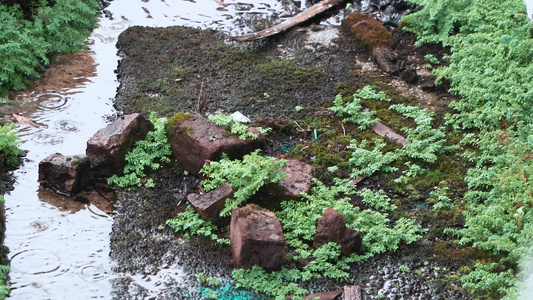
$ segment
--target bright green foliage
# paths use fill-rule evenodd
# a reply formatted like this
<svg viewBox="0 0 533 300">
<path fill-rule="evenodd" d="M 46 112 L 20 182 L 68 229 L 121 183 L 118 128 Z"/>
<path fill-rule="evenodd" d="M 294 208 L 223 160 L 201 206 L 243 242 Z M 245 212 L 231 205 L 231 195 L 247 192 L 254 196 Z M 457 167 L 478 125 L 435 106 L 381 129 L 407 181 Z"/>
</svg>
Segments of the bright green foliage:
<svg viewBox="0 0 533 300">
<path fill-rule="evenodd" d="M 19 149 L 20 143 L 19 138 L 13 130 L 15 127 L 14 123 L 8 125 L 0 126 L 0 154 L 4 154 L 4 164 L 8 166 L 16 165 L 18 163 L 18 159 L 19 155 L 23 154 L 23 150 Z"/>
<path fill-rule="evenodd" d="M 236 283 L 236 287 L 243 287 L 250 288 L 258 292 L 266 294 L 275 295 L 275 300 L 285 300 L 287 296 L 292 296 L 293 300 L 301 299 L 302 296 L 308 293 L 307 290 L 300 288 L 296 282 L 299 277 L 298 270 L 282 268 L 282 270 L 277 272 L 267 272 L 258 266 L 253 266 L 251 270 L 243 269 L 236 269 L 233 271 L 232 276 Z"/>
<path fill-rule="evenodd" d="M 345 104 L 340 94 L 336 96 L 333 102 L 335 104 L 328 109 L 332 111 L 339 117 L 343 117 L 342 122 L 351 122 L 358 125 L 358 128 L 362 130 L 379 121 L 379 119 L 375 118 L 376 112 L 363 109 L 362 102 L 363 99 L 371 99 L 385 101 L 390 101 L 383 91 L 378 92 L 369 86 L 367 86 L 357 91 L 353 96 L 353 100 Z"/>
<path fill-rule="evenodd" d="M 283 226 L 284 234 L 287 244 L 294 248 L 297 255 L 294 259 L 313 257 L 317 258 L 317 251 L 327 251 L 330 258 L 316 261 L 310 267 L 305 267 L 301 275 L 306 280 L 313 278 L 320 278 L 329 271 L 329 277 L 343 279 L 348 275 L 345 271 L 349 262 L 360 262 L 376 254 L 391 250 L 396 250 L 401 242 L 410 243 L 420 238 L 420 233 L 425 231 L 413 220 L 403 218 L 396 221 L 394 227 L 390 226 L 390 220 L 382 211 L 371 209 L 362 210 L 351 205 L 349 195 L 356 193 L 362 196 L 366 202 L 377 208 L 387 211 L 397 209 L 394 205 L 390 204 L 388 197 L 382 191 L 375 193 L 366 189 L 356 192 L 353 186 L 347 185 L 345 181 L 337 180 L 335 185 L 327 187 L 315 178 L 313 188 L 310 194 L 302 194 L 303 201 L 282 201 L 282 210 L 276 213 Z M 367 252 L 363 255 L 354 254 L 346 258 L 337 257 L 330 245 L 326 249 L 321 248 L 314 250 L 307 245 L 313 241 L 317 220 L 322 217 L 327 207 L 331 207 L 343 215 L 347 226 L 363 232 L 363 249 Z"/>
<path fill-rule="evenodd" d="M 202 219 L 198 213 L 190 206 L 185 211 L 181 213 L 174 219 L 167 220 L 166 224 L 173 229 L 178 232 L 185 232 L 188 234 L 199 235 L 206 236 L 220 243 L 229 244 L 229 240 L 227 239 L 219 238 L 216 232 L 218 231 L 218 227 L 211 222 Z"/>
<path fill-rule="evenodd" d="M 56 0 L 52 7 L 46 6 L 40 7 L 35 24 L 36 27 L 42 26 L 44 31 L 43 38 L 51 45 L 50 52 L 72 53 L 84 47 L 85 40 L 96 26 L 98 21 L 96 14 L 99 8 L 98 2 L 93 0 Z M 39 20 L 43 24 L 38 24 Z"/>
<path fill-rule="evenodd" d="M 385 101 L 390 103 L 391 99 L 387 97 L 384 91 L 381 91 L 377 92 L 376 90 L 369 86 L 365 86 L 359 90 L 354 94 L 354 97 L 356 97 L 364 99 L 371 99 Z"/>
<path fill-rule="evenodd" d="M 362 197 L 362 201 L 371 208 L 382 211 L 391 211 L 396 210 L 397 206 L 391 203 L 391 199 L 381 190 L 374 192 L 367 188 L 363 188 L 355 193 Z"/>
<path fill-rule="evenodd" d="M 434 188 L 434 189 L 429 195 L 428 201 L 433 202 L 434 202 L 433 209 L 435 210 L 446 209 L 450 209 L 454 208 L 454 205 L 448 195 L 449 188 L 450 187 L 446 186 L 446 182 L 442 182 L 441 181 L 440 186 Z"/>
<path fill-rule="evenodd" d="M 450 46 L 451 55 L 446 58 L 450 64 L 434 71 L 439 79 L 444 78 L 451 83 L 451 92 L 462 97 L 449 105 L 458 112 L 447 117 L 448 123 L 459 129 L 466 129 L 476 133 L 468 134 L 464 142 L 476 149 L 464 156 L 476 165 L 469 170 L 465 179 L 469 189 L 465 195 L 466 207 L 464 211 L 465 229 L 449 231 L 459 235 L 461 244 L 468 245 L 490 252 L 496 258 L 475 265 L 472 272 L 462 277 L 463 284 L 474 293 L 483 293 L 489 298 L 515 299 L 518 285 L 513 272 L 530 251 L 533 238 L 533 201 L 530 191 L 530 185 L 533 180 L 533 164 L 531 160 L 533 119 L 533 40 L 531 36 L 532 23 L 524 13 L 525 9 L 524 2 L 520 0 L 455 1 L 449 0 L 414 0 L 410 2 L 422 5 L 423 9 L 405 18 L 408 23 L 407 29 L 417 34 L 420 42 L 435 42 Z"/>
<path fill-rule="evenodd" d="M 154 170 L 160 167 L 160 162 L 166 163 L 170 162 L 171 150 L 165 131 L 165 125 L 168 120 L 167 118 L 157 118 L 153 112 L 149 117 L 154 126 L 154 130 L 149 132 L 144 140 L 137 141 L 134 149 L 127 154 L 125 158 L 126 162 L 124 169 L 124 175 L 120 176 L 114 175 L 108 179 L 108 184 L 114 184 L 120 187 L 140 186 L 144 185 L 142 180 L 146 178 L 145 170 L 148 168 Z M 147 187 L 154 187 L 153 179 L 148 179 L 144 184 Z"/>
<path fill-rule="evenodd" d="M 227 199 L 225 206 L 221 213 L 221 216 L 227 216 L 231 213 L 231 209 L 244 203 L 263 186 L 269 183 L 274 183 L 279 181 L 288 176 L 280 170 L 286 165 L 286 160 L 277 160 L 272 157 L 265 157 L 260 155 L 260 150 L 257 150 L 244 156 L 242 160 L 231 160 L 225 157 L 218 161 L 213 161 L 203 167 L 201 172 L 206 178 L 200 183 L 206 191 L 214 189 L 227 182 L 233 188 L 234 194 L 234 199 Z"/>
<path fill-rule="evenodd" d="M 254 133 L 249 130 L 248 126 L 238 121 L 234 120 L 232 116 L 219 113 L 215 114 L 208 115 L 209 120 L 219 126 L 225 126 L 230 127 L 230 133 L 238 135 L 241 140 L 245 140 L 249 138 L 253 140 L 257 139 L 258 135 Z M 255 129 L 264 134 L 268 133 L 271 129 L 269 128 L 255 127 Z"/>
<path fill-rule="evenodd" d="M 434 114 L 428 110 L 417 106 L 406 106 L 402 104 L 395 105 L 391 105 L 390 108 L 399 112 L 405 116 L 414 119 L 417 127 L 413 129 L 405 127 L 401 129 L 407 133 L 406 140 L 408 144 L 403 147 L 400 152 L 412 158 L 419 159 L 429 163 L 436 162 L 437 156 L 452 148 L 445 145 L 446 144 L 445 135 L 441 128 L 436 129 L 432 127 L 433 116 Z"/>
<path fill-rule="evenodd" d="M 0 299 L 4 299 L 9 295 L 10 291 L 10 290 L 9 286 L 5 284 L 5 280 L 6 274 L 8 274 L 10 270 L 10 267 L 5 265 L 0 265 Z"/>
<path fill-rule="evenodd" d="M 0 3 L 0 96 L 13 89 L 23 89 L 28 85 L 29 80 L 39 77 L 38 70 L 49 63 L 48 54 L 58 52 L 75 52 L 84 46 L 84 41 L 89 35 L 91 30 L 96 27 L 97 23 L 96 13 L 99 8 L 98 2 L 94 0 L 57 0 L 52 7 L 47 6 L 45 0 L 40 4 L 33 21 L 25 20 L 21 11 L 18 6 L 8 7 Z"/>
<path fill-rule="evenodd" d="M 399 158 L 399 154 L 396 152 L 389 152 L 383 153 L 383 149 L 386 145 L 382 139 L 376 138 L 371 141 L 367 140 L 363 140 L 359 145 L 356 140 L 352 140 L 350 147 L 353 151 L 349 163 L 352 168 L 352 178 L 356 178 L 363 175 L 367 175 L 369 176 L 378 171 L 385 172 L 392 172 L 398 169 L 391 166 L 391 163 Z M 373 146 L 371 146 L 373 140 Z"/>
</svg>

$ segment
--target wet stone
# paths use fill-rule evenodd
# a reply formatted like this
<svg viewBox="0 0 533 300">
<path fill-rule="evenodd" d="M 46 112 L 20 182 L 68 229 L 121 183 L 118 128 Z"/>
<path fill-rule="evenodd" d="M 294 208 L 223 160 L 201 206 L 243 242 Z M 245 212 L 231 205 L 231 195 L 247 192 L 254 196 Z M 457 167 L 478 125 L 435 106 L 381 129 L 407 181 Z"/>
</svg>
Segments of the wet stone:
<svg viewBox="0 0 533 300">
<path fill-rule="evenodd" d="M 344 286 L 344 300 L 361 300 L 363 299 L 362 296 L 361 286 L 357 285 L 352 285 L 354 286 Z"/>
<path fill-rule="evenodd" d="M 187 199 L 204 220 L 211 221 L 217 223 L 226 223 L 226 226 L 229 220 L 220 217 L 220 213 L 224 207 L 226 199 L 233 197 L 233 190 L 229 184 L 224 184 L 219 187 L 207 193 L 201 194 L 197 194 L 195 193 L 187 195 Z"/>
<path fill-rule="evenodd" d="M 39 163 L 39 182 L 43 185 L 50 188 L 57 193 L 64 195 L 71 196 L 76 194 L 85 188 L 90 183 L 90 163 L 88 158 L 84 155 L 68 156 L 63 156 L 60 152 L 49 156 Z"/>
<path fill-rule="evenodd" d="M 306 193 L 310 191 L 312 184 L 312 180 L 316 175 L 316 168 L 312 165 L 293 159 L 287 161 L 286 166 L 281 171 L 289 175 L 289 176 L 282 180 L 278 183 L 283 189 L 283 195 L 281 195 L 284 199 L 289 198 L 297 198 L 300 193 Z"/>
<path fill-rule="evenodd" d="M 284 262 L 285 250 L 285 241 L 283 235 L 281 224 L 275 215 L 270 211 L 253 204 L 249 204 L 242 208 L 236 207 L 232 209 L 230 229 L 230 237 L 234 263 L 237 268 L 243 268 L 248 269 L 256 265 L 260 266 L 267 270 L 278 270 Z"/>
<path fill-rule="evenodd" d="M 354 252 L 357 252 L 361 248 L 362 240 L 361 232 L 356 231 L 352 228 L 346 227 L 344 217 L 332 208 L 328 207 L 322 217 L 318 220 L 316 233 L 314 237 L 314 242 L 313 246 L 317 248 L 329 242 L 334 242 L 341 245 L 341 251 L 342 255 L 347 256 Z"/>
<path fill-rule="evenodd" d="M 173 134 L 169 138 L 173 153 L 183 168 L 193 174 L 198 175 L 200 170 L 207 161 L 216 160 L 220 158 L 222 153 L 226 153 L 230 159 L 239 159 L 246 154 L 264 146 L 265 140 L 264 135 L 252 127 L 248 129 L 259 137 L 254 140 L 250 139 L 242 140 L 236 135 L 229 135 L 225 127 L 218 126 L 202 116 L 196 115 L 178 124 L 177 123 Z"/>
<path fill-rule="evenodd" d="M 91 163 L 91 171 L 94 177 L 99 178 L 108 177 L 114 174 L 121 174 L 125 164 L 125 156 L 133 147 L 136 141 L 146 138 L 147 132 L 153 129 L 153 124 L 142 115 L 138 113 L 123 116 L 114 121 L 98 131 L 88 140 L 86 153 Z"/>
</svg>

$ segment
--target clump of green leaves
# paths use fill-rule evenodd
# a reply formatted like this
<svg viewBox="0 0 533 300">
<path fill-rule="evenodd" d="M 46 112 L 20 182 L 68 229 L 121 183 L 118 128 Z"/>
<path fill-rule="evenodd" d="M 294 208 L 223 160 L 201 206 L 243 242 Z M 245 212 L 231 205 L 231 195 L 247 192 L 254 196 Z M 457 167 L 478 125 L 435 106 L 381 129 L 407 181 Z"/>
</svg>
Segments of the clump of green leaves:
<svg viewBox="0 0 533 300">
<path fill-rule="evenodd" d="M 71 53 L 85 47 L 84 43 L 91 31 L 98 24 L 96 14 L 99 8 L 98 2 L 94 0 L 58 0 L 52 1 L 53 5 L 48 5 L 48 1 L 40 1 L 32 20 L 26 20 L 18 5 L 10 7 L 0 3 L 0 53 L 0 96 L 7 94 L 10 89 L 23 89 L 29 84 L 29 80 L 39 77 L 38 70 L 49 64 L 48 54 L 60 52 Z"/>
<path fill-rule="evenodd" d="M 215 113 L 217 114 L 212 114 L 208 116 L 209 120 L 219 126 L 229 127 L 229 132 L 232 134 L 238 135 L 241 140 L 251 139 L 254 140 L 258 138 L 258 135 L 250 131 L 248 126 L 236 120 L 230 115 L 226 115 L 221 113 Z M 267 134 L 271 130 L 270 128 L 254 127 L 255 129 L 264 134 Z"/>
<path fill-rule="evenodd" d="M 280 170 L 286 165 L 286 160 L 277 160 L 272 157 L 267 157 L 260 155 L 260 149 L 244 156 L 242 160 L 230 160 L 226 155 L 218 161 L 213 161 L 205 165 L 200 172 L 205 176 L 205 179 L 200 183 L 206 192 L 214 189 L 227 182 L 234 189 L 234 198 L 226 200 L 225 206 L 221 213 L 221 216 L 228 216 L 232 208 L 240 205 L 244 203 L 263 186 L 269 183 L 274 183 L 279 181 L 288 176 Z"/>
<path fill-rule="evenodd" d="M 133 150 L 126 154 L 126 164 L 124 168 L 124 175 L 120 176 L 114 175 L 108 179 L 108 184 L 114 184 L 120 187 L 142 186 L 146 176 L 145 170 L 148 169 L 156 170 L 160 167 L 160 163 L 166 163 L 170 162 L 171 150 L 165 131 L 165 125 L 168 120 L 167 118 L 157 118 L 154 112 L 148 117 L 154 126 L 154 130 L 149 132 L 144 140 L 137 141 Z M 155 187 L 153 179 L 149 178 L 144 183 L 144 187 Z"/>
<path fill-rule="evenodd" d="M 390 164 L 399 158 L 399 154 L 393 151 L 383 152 L 383 149 L 386 145 L 382 138 L 377 138 L 372 140 L 363 140 L 359 145 L 355 139 L 351 141 L 350 147 L 353 151 L 350 159 L 349 160 L 349 164 L 352 168 L 352 172 L 351 174 L 352 178 L 356 178 L 360 176 L 367 175 L 369 176 L 378 171 L 385 172 L 392 172 L 398 169 Z"/>
<path fill-rule="evenodd" d="M 20 140 L 16 134 L 13 130 L 15 127 L 14 123 L 8 125 L 0 126 L 0 155 L 4 155 L 4 164 L 8 166 L 16 165 L 18 162 L 18 157 L 24 152 L 19 148 L 20 144 Z"/>
<path fill-rule="evenodd" d="M 173 229 L 178 232 L 186 232 L 185 237 L 188 237 L 189 234 L 206 236 L 220 243 L 225 244 L 229 244 L 229 239 L 219 238 L 217 234 L 218 228 L 215 224 L 209 221 L 202 219 L 198 213 L 190 206 L 185 210 L 185 211 L 181 213 L 174 219 L 167 220 L 166 224 Z"/>
<path fill-rule="evenodd" d="M 408 106 L 401 104 L 391 105 L 390 108 L 399 112 L 405 116 L 413 119 L 417 125 L 415 129 L 405 127 L 401 129 L 407 134 L 406 140 L 408 144 L 403 147 L 400 152 L 412 158 L 419 159 L 428 163 L 432 163 L 436 161 L 438 155 L 450 150 L 454 148 L 446 145 L 446 136 L 442 128 L 433 128 L 432 124 L 434 113 L 418 106 Z"/>
<path fill-rule="evenodd" d="M 533 180 L 531 152 L 533 121 L 533 107 L 530 102 L 533 97 L 533 42 L 531 38 L 532 23 L 523 12 L 525 8 L 523 0 L 454 1 L 410 0 L 414 4 L 422 6 L 422 10 L 405 17 L 406 29 L 415 33 L 419 43 L 440 43 L 450 47 L 451 55 L 445 58 L 450 64 L 434 70 L 439 80 L 446 79 L 451 85 L 450 92 L 462 96 L 449 105 L 457 112 L 447 116 L 447 123 L 457 129 L 470 130 L 462 143 L 476 150 L 463 155 L 475 165 L 468 170 L 466 178 L 468 189 L 464 197 L 466 204 L 464 212 L 466 226 L 462 229 L 448 231 L 460 237 L 460 243 L 489 252 L 493 255 L 491 259 L 481 260 L 473 266 L 471 271 L 462 277 L 462 282 L 472 293 L 490 298 L 514 299 L 518 294 L 518 283 L 515 270 L 522 265 L 525 257 L 531 250 L 531 241 L 533 237 L 533 217 L 530 185 Z"/>
<path fill-rule="evenodd" d="M 379 121 L 379 119 L 375 118 L 376 112 L 365 110 L 362 105 L 362 99 L 372 99 L 384 101 L 390 101 L 383 91 L 378 92 L 368 86 L 365 86 L 354 94 L 352 102 L 345 103 L 341 95 L 337 95 L 334 100 L 334 105 L 328 109 L 332 111 L 339 117 L 343 117 L 342 122 L 351 122 L 358 125 L 358 129 L 365 129 L 369 126 Z"/>
<path fill-rule="evenodd" d="M 10 291 L 10 289 L 8 285 L 6 285 L 5 280 L 6 276 L 9 272 L 10 271 L 10 267 L 6 265 L 0 265 L 0 299 L 4 299 L 9 295 Z"/>
<path fill-rule="evenodd" d="M 302 194 L 303 201 L 282 201 L 282 209 L 275 213 L 282 224 L 287 244 L 294 249 L 295 255 L 291 258 L 295 260 L 311 258 L 310 262 L 301 269 L 288 269 L 283 267 L 281 271 L 268 273 L 261 268 L 256 266 L 249 270 L 237 270 L 233 271 L 233 277 L 238 286 L 247 287 L 274 296 L 278 299 L 289 297 L 297 299 L 308 292 L 298 286 L 297 282 L 323 278 L 330 278 L 338 280 L 346 280 L 348 276 L 349 263 L 361 262 L 376 254 L 391 250 L 395 250 L 401 242 L 410 243 L 420 238 L 420 234 L 425 230 L 413 220 L 402 218 L 393 223 L 381 210 L 386 211 L 395 209 L 386 195 L 382 192 L 374 193 L 367 189 L 357 192 L 353 186 L 346 185 L 346 181 L 338 180 L 333 186 L 327 187 L 321 182 L 315 179 L 312 191 L 308 194 Z M 347 257 L 342 257 L 340 244 L 328 243 L 314 250 L 311 246 L 316 230 L 317 220 L 322 216 L 327 207 L 331 207 L 343 215 L 347 226 L 363 232 L 363 255 L 355 253 Z M 369 205 L 375 208 L 363 210 L 350 204 L 350 196 L 355 193 L 361 195 Z"/>
</svg>

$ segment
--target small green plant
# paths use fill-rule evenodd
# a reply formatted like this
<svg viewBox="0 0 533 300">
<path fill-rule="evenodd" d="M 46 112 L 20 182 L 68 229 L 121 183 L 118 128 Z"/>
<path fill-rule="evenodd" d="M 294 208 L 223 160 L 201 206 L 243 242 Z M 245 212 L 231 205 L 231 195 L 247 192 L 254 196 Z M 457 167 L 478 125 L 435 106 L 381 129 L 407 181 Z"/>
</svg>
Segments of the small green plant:
<svg viewBox="0 0 533 300">
<path fill-rule="evenodd" d="M 352 171 L 351 175 L 353 179 L 363 175 L 367 175 L 369 176 L 378 171 L 385 172 L 392 172 L 397 170 L 397 168 L 390 165 L 399 158 L 399 153 L 392 151 L 383 153 L 383 149 L 386 145 L 382 138 L 376 138 L 371 141 L 367 140 L 363 140 L 359 145 L 356 140 L 352 140 L 350 147 L 353 151 L 348 164 L 352 167 Z M 373 147 L 371 145 L 373 141 Z"/>
<path fill-rule="evenodd" d="M 373 117 L 377 114 L 375 112 L 364 109 L 361 104 L 363 99 L 371 99 L 385 101 L 390 101 L 383 91 L 378 92 L 369 86 L 366 86 L 359 90 L 353 95 L 353 99 L 351 102 L 345 103 L 341 95 L 336 96 L 333 102 L 335 104 L 328 109 L 332 111 L 339 117 L 343 117 L 342 122 L 351 122 L 358 125 L 358 128 L 362 130 L 379 121 L 379 119 Z"/>
<path fill-rule="evenodd" d="M 154 112 L 148 117 L 154 126 L 154 130 L 149 132 L 144 140 L 137 141 L 133 150 L 125 155 L 126 165 L 124 168 L 124 175 L 120 176 L 114 175 L 108 179 L 108 184 L 114 184 L 120 187 L 143 186 L 143 181 L 146 177 L 145 169 L 157 170 L 160 166 L 159 162 L 166 163 L 170 162 L 171 149 L 165 131 L 165 125 L 168 120 L 167 118 L 157 118 Z M 144 187 L 155 187 L 153 179 L 149 178 L 144 182 Z"/>
<path fill-rule="evenodd" d="M 434 65 L 440 64 L 439 60 L 433 55 L 432 54 L 429 54 L 425 55 L 426 62 L 427 61 L 432 64 L 436 64 Z"/>
<path fill-rule="evenodd" d="M 405 272 L 409 272 L 410 270 L 410 268 L 406 265 L 400 265 L 399 268 L 400 271 Z"/>
<path fill-rule="evenodd" d="M 85 41 L 92 29 L 96 27 L 98 21 L 96 14 L 99 8 L 98 2 L 94 0 L 57 0 L 55 1 L 38 1 L 31 20 L 26 20 L 22 11 L 18 5 L 7 7 L 4 3 L 0 4 L 0 53 L 0 96 L 6 95 L 9 90 L 14 89 L 18 90 L 23 89 L 29 84 L 31 79 L 39 77 L 38 70 L 49 64 L 48 55 L 57 52 L 71 53 L 85 47 Z"/>
<path fill-rule="evenodd" d="M 178 232 L 185 232 L 187 238 L 189 234 L 206 236 L 220 243 L 225 244 L 230 244 L 228 239 L 219 238 L 217 234 L 218 227 L 214 224 L 201 218 L 199 214 L 190 206 L 185 210 L 185 211 L 181 213 L 174 219 L 167 220 L 166 224 L 174 230 Z"/>
<path fill-rule="evenodd" d="M 0 126 L 0 155 L 3 155 L 4 159 L 4 164 L 8 166 L 12 166 L 18 163 L 19 156 L 25 153 L 19 148 L 20 144 L 20 140 L 14 131 L 15 125 L 10 123 L 9 125 Z"/>
<path fill-rule="evenodd" d="M 220 161 L 213 161 L 205 165 L 200 172 L 205 176 L 205 179 L 200 183 L 207 192 L 214 189 L 227 182 L 234 189 L 234 199 L 228 199 L 224 208 L 221 213 L 221 216 L 228 216 L 234 206 L 238 206 L 244 203 L 265 184 L 277 182 L 288 176 L 280 170 L 286 165 L 286 160 L 277 160 L 272 157 L 265 157 L 260 155 L 260 150 L 257 150 L 244 156 L 242 160 L 231 160 L 225 156 Z"/>
<path fill-rule="evenodd" d="M 302 106 L 296 105 L 298 106 L 294 106 L 296 107 L 294 108 L 296 112 L 299 112 L 303 110 L 304 108 Z"/>
<path fill-rule="evenodd" d="M 235 120 L 231 115 L 227 115 L 220 113 L 208 115 L 208 119 L 215 124 L 219 126 L 229 127 L 230 133 L 238 135 L 241 140 L 251 139 L 254 140 L 258 138 L 258 135 L 250 131 L 248 126 L 240 122 Z M 266 135 L 271 129 L 270 128 L 254 127 L 258 131 Z"/>
<path fill-rule="evenodd" d="M 10 270 L 10 267 L 6 265 L 0 265 L 0 299 L 4 299 L 9 295 L 10 291 L 10 289 L 8 285 L 6 285 L 5 279 Z"/>
</svg>

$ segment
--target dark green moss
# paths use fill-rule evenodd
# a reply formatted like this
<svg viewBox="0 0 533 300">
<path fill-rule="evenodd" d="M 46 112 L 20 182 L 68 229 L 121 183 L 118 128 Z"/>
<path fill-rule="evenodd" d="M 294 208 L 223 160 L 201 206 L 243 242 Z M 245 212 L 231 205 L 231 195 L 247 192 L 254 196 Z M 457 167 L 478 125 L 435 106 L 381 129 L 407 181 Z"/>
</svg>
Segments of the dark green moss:
<svg viewBox="0 0 533 300">
<path fill-rule="evenodd" d="M 167 136 L 172 136 L 174 133 L 177 127 L 185 121 L 190 119 L 192 114 L 183 112 L 179 112 L 177 113 L 176 113 L 170 118 L 165 126 L 165 130 L 167 134 Z"/>
</svg>

